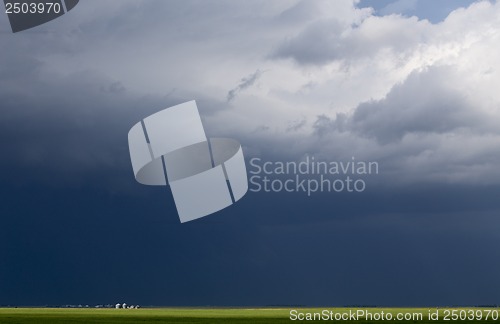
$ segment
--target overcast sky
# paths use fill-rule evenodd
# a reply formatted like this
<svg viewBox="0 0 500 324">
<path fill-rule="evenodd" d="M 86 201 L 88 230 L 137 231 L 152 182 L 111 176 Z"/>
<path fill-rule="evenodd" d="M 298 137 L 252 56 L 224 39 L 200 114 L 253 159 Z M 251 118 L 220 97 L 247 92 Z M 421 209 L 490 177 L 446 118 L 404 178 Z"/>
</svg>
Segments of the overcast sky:
<svg viewBox="0 0 500 324">
<path fill-rule="evenodd" d="M 12 35 L 6 15 L 0 15 L 0 140 L 1 146 L 0 173 L 0 304 L 28 305 L 124 302 L 157 305 L 463 305 L 500 304 L 500 203 L 500 127 L 500 1 L 427 1 L 423 0 L 345 1 L 235 1 L 85 0 L 67 15 L 33 29 Z M 368 190 L 361 194 L 322 194 L 248 193 L 240 202 L 221 212 L 190 223 L 180 224 L 169 189 L 143 186 L 134 181 L 128 151 L 127 132 L 137 121 L 161 109 L 193 99 L 197 102 L 208 137 L 231 137 L 241 142 L 246 157 L 298 162 L 307 155 L 330 161 L 355 159 L 380 162 L 380 174 L 368 181 Z"/>
</svg>

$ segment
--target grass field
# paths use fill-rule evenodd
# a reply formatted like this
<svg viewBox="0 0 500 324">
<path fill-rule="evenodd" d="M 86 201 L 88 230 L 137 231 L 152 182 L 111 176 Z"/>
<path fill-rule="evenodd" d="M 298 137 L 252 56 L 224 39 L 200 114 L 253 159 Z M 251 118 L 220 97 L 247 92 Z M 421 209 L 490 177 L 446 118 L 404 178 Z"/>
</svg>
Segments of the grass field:
<svg viewBox="0 0 500 324">
<path fill-rule="evenodd" d="M 249 309 L 224 309 L 212 308 L 202 309 L 180 308 L 150 308 L 127 310 L 129 309 L 63 309 L 41 308 L 2 308 L 0 312 L 0 323 L 19 324 L 32 323 L 36 324 L 55 323 L 181 323 L 284 323 L 299 322 L 299 320 L 291 321 L 290 316 L 290 308 L 276 309 L 267 308 Z M 446 313 L 444 309 L 440 309 L 440 318 L 436 320 L 428 320 L 429 308 L 363 308 L 362 310 L 370 312 L 373 316 L 378 313 L 390 314 L 393 318 L 392 323 L 437 323 L 452 322 L 485 323 L 500 323 L 500 319 L 495 318 L 498 313 L 498 308 L 488 309 L 478 308 L 458 309 L 446 309 L 450 312 Z M 297 309 L 297 317 L 300 312 L 304 317 L 308 314 L 321 313 L 323 309 L 302 309 Z M 343 308 L 329 308 L 328 312 L 348 314 L 350 310 L 356 312 L 357 309 Z M 398 314 L 410 314 L 413 319 L 400 321 L 396 319 Z M 364 318 L 353 321 L 362 323 L 373 322 L 382 322 Z M 422 314 L 422 319 L 412 314 Z M 449 320 L 443 318 L 447 313 Z M 463 319 L 468 314 L 468 319 Z M 433 313 L 437 309 L 431 309 Z M 457 320 L 452 320 L 455 316 Z M 305 322 L 315 322 L 309 320 Z"/>
</svg>

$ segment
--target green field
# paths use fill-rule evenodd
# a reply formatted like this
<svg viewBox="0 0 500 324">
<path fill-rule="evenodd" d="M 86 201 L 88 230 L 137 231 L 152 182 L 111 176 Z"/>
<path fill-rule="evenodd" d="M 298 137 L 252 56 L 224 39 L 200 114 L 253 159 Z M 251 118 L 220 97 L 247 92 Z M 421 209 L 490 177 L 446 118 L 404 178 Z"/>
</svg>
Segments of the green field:
<svg viewBox="0 0 500 324">
<path fill-rule="evenodd" d="M 283 323 L 298 322 L 301 320 L 290 321 L 290 308 L 222 309 L 216 308 L 197 309 L 193 308 L 155 308 L 133 309 L 65 309 L 43 308 L 2 308 L 0 312 L 0 323 L 18 324 L 31 323 L 154 323 Z M 393 316 L 392 323 L 437 323 L 448 322 L 489 323 L 500 323 L 498 316 L 499 308 L 439 309 L 439 320 L 428 320 L 429 310 L 434 312 L 438 309 L 418 308 L 361 308 L 373 316 L 381 315 L 383 311 L 386 316 Z M 320 313 L 325 309 L 299 308 L 295 314 L 305 316 L 309 314 Z M 326 310 L 335 314 L 345 314 L 359 310 L 352 308 L 330 308 Z M 381 322 L 381 320 L 368 320 L 364 318 L 359 318 L 353 322 L 365 323 L 370 322 Z M 399 313 L 415 319 L 397 321 L 396 317 Z M 443 318 L 447 313 L 449 320 Z M 418 314 L 422 314 L 422 318 L 418 318 Z M 305 322 L 316 322 L 309 320 Z M 469 319 L 464 319 L 466 315 Z M 324 320 L 320 322 L 329 322 Z"/>
</svg>

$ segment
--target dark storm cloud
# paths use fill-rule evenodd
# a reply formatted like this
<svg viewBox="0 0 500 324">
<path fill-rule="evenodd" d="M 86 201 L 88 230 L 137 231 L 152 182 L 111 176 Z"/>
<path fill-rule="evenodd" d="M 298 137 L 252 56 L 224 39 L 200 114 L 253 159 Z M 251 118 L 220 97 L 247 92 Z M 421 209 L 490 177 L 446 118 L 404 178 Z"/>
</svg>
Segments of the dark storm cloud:
<svg viewBox="0 0 500 324">
<path fill-rule="evenodd" d="M 450 305 L 492 304 L 498 296 L 498 249 L 491 248 L 498 243 L 496 211 L 495 196 L 493 192 L 472 196 L 465 190 L 449 187 L 435 188 L 426 194 L 418 190 L 366 194 L 361 205 L 358 198 L 347 195 L 321 195 L 312 199 L 303 199 L 301 195 L 259 194 L 248 195 L 236 205 L 219 213 L 196 222 L 178 225 L 174 205 L 165 200 L 165 190 L 142 187 L 140 197 L 106 194 L 100 190 L 74 189 L 49 190 L 34 186 L 29 190 L 3 190 L 2 194 L 10 198 L 9 203 L 0 205 L 1 214 L 17 215 L 2 220 L 0 243 L 9 247 L 16 241 L 16 248 L 2 249 L 1 276 L 6 279 L 2 285 L 1 304 L 80 304 L 130 302 L 146 305 L 320 305 L 324 303 L 337 306 L 359 304 L 398 306 Z M 443 200 L 454 202 L 451 210 L 442 205 Z M 482 273 L 471 280 L 470 273 Z M 42 210 L 34 213 L 31 204 Z M 57 197 L 58 203 L 51 203 Z"/>
<path fill-rule="evenodd" d="M 15 161 L 40 166 L 58 165 L 62 170 L 97 170 L 102 166 L 120 164 L 123 169 L 129 168 L 127 148 L 123 136 L 137 120 L 170 105 L 196 98 L 203 118 L 211 118 L 205 125 L 209 136 L 227 136 L 225 124 L 216 121 L 229 107 L 229 102 L 239 93 L 255 84 L 264 71 L 257 69 L 227 93 L 225 88 L 219 97 L 206 94 L 206 83 L 192 84 L 188 81 L 178 89 L 176 83 L 181 70 L 190 68 L 185 64 L 171 64 L 171 58 L 164 63 L 170 67 L 158 75 L 168 76 L 163 95 L 146 95 L 144 89 L 138 90 L 131 83 L 156 86 L 154 75 L 136 82 L 135 70 L 116 79 L 99 70 L 99 62 L 104 61 L 123 70 L 135 69 L 128 56 L 113 55 L 118 51 L 105 47 L 100 51 L 109 55 L 96 58 L 91 50 L 109 42 L 131 39 L 139 44 L 147 44 L 147 35 L 164 35 L 160 39 L 168 46 L 173 38 L 181 44 L 203 44 L 203 39 L 224 39 L 232 51 L 235 43 L 232 32 L 220 35 L 221 29 L 233 19 L 222 14 L 218 9 L 227 6 L 244 13 L 244 7 L 219 1 L 213 6 L 188 2 L 184 4 L 146 3 L 136 7 L 130 2 L 117 7 L 103 3 L 102 14 L 110 15 L 110 20 L 97 16 L 77 26 L 68 34 L 50 33 L 42 37 L 35 35 L 6 39 L 7 50 L 2 53 L 5 63 L 2 68 L 2 97 L 5 107 L 3 131 L 6 137 L 18 137 L 23 144 L 11 146 L 12 155 L 3 162 Z M 404 83 L 393 88 L 384 99 L 362 103 L 352 113 L 322 114 L 316 120 L 308 118 L 283 121 L 283 131 L 277 135 L 272 121 L 266 121 L 265 128 L 254 128 L 265 132 L 234 132 L 251 152 L 272 151 L 276 158 L 300 159 L 304 154 L 318 154 L 328 158 L 346 158 L 355 154 L 396 161 L 407 160 L 427 150 L 437 150 L 433 143 L 441 142 L 439 135 L 472 132 L 481 140 L 479 134 L 491 134 L 490 117 L 475 111 L 475 104 L 446 82 L 460 78 L 448 73 L 446 68 L 431 68 L 425 73 L 415 72 Z M 298 61 L 323 64 L 330 60 L 370 55 L 387 46 L 406 48 L 420 39 L 404 28 L 426 25 L 413 19 L 397 17 L 369 17 L 353 26 L 353 35 L 341 36 L 341 32 L 350 27 L 338 17 L 322 17 L 335 14 L 322 9 L 327 2 L 300 1 L 284 10 L 264 17 L 252 14 L 244 24 L 266 21 L 279 30 L 284 25 L 299 22 L 298 35 L 283 43 L 279 36 L 280 51 L 288 47 Z M 47 59 L 52 53 L 79 62 L 85 68 L 67 75 L 58 70 L 58 64 Z M 34 115 L 25 121 L 38 136 L 18 136 L 12 126 L 26 118 L 21 112 Z M 200 57 L 189 47 L 182 47 L 185 53 L 178 62 L 196 63 Z M 384 32 L 376 37 L 363 34 L 379 24 Z M 161 21 L 167 29 L 175 25 L 180 33 L 166 33 L 157 28 Z M 390 172 L 407 173 L 405 164 L 392 164 Z M 189 21 L 179 18 L 179 10 L 194 19 Z M 105 29 L 102 42 L 92 36 Z M 447 145 L 458 150 L 461 139 Z M 471 153 L 469 164 L 474 156 L 483 157 L 485 152 Z M 222 19 L 221 24 L 211 23 L 215 16 Z M 141 66 L 148 67 L 148 60 L 141 58 Z M 414 172 L 414 178 L 421 178 L 420 172 Z M 493 139 L 485 143 L 496 147 Z M 133 8 L 135 15 L 125 14 Z M 120 13 L 112 15 L 113 9 Z M 49 159 L 56 156 L 55 163 Z M 54 144 L 40 144 L 47 141 Z M 444 174 L 447 169 L 441 165 Z"/>
<path fill-rule="evenodd" d="M 116 170 L 128 170 L 130 166 L 126 135 L 131 125 L 151 113 L 178 102 L 175 98 L 164 98 L 157 96 L 134 96 L 118 81 L 109 79 L 94 72 L 83 72 L 62 76 L 45 72 L 43 63 L 25 54 L 17 56 L 9 56 L 1 55 L 4 63 L 0 68 L 0 98 L 2 113 L 0 121 L 0 132 L 3 154 L 0 164 L 2 168 L 13 170 L 4 176 L 4 184 L 9 183 L 14 186 L 40 182 L 55 186 L 85 183 L 89 176 L 100 176 L 102 181 L 116 182 L 112 187 L 119 188 L 121 179 L 114 176 Z"/>
<path fill-rule="evenodd" d="M 352 2 L 310 1 L 284 3 L 268 12 L 267 2 L 160 1 L 86 1 L 72 11 L 75 20 L 59 19 L 61 32 L 49 31 L 57 26 L 47 24 L 48 32 L 0 39 L 0 108 L 1 177 L 0 232 L 0 304 L 30 305 L 128 302 L 149 305 L 332 305 L 361 304 L 401 306 L 492 304 L 499 300 L 498 165 L 500 150 L 493 120 L 477 110 L 478 106 L 448 80 L 464 80 L 445 69 L 432 68 L 412 75 L 383 98 L 355 105 L 354 112 L 337 113 L 325 107 L 316 119 L 300 118 L 309 113 L 309 105 L 288 121 L 293 99 L 277 107 L 274 88 L 262 95 L 263 108 L 242 102 L 229 109 L 226 95 L 240 77 L 256 70 L 236 87 L 233 96 L 258 81 L 258 68 L 281 61 L 247 63 L 257 57 L 265 58 L 277 48 L 276 57 L 291 58 L 302 64 L 322 64 L 345 57 L 369 57 L 385 45 L 410 46 L 402 37 L 412 38 L 415 20 L 372 20 L 371 28 L 387 21 L 387 34 L 346 39 L 338 35 L 342 21 L 318 15 L 342 15 L 321 6 L 330 4 L 339 10 L 352 10 Z M 300 194 L 252 193 L 225 210 L 195 222 L 180 225 L 169 189 L 138 185 L 134 179 L 129 160 L 127 132 L 134 123 L 160 109 L 196 98 L 208 136 L 231 136 L 243 143 L 246 159 L 257 156 L 272 160 L 297 161 L 307 153 L 326 160 L 366 159 L 380 161 L 381 174 L 368 183 L 368 190 L 361 194 L 319 194 L 310 198 Z M 276 132 L 276 121 L 241 108 L 247 106 L 275 111 L 285 131 Z M 278 74 L 277 86 L 296 80 Z M 254 118 L 257 122 L 252 131 L 240 130 Z M 324 106 L 336 93 L 318 99 Z M 311 75 L 316 72 L 298 67 L 300 74 Z"/>
</svg>

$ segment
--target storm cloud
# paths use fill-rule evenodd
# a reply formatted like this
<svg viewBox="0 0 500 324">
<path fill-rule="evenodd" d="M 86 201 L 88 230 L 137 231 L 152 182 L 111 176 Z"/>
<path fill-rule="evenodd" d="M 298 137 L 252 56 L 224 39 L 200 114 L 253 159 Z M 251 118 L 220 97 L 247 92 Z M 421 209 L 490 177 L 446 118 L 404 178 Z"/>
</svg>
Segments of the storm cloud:
<svg viewBox="0 0 500 324">
<path fill-rule="evenodd" d="M 0 21 L 0 119 L 1 167 L 0 242 L 5 248 L 0 252 L 1 304 L 114 303 L 125 299 L 136 304 L 177 305 L 429 305 L 470 305 L 499 303 L 498 246 L 500 174 L 499 94 L 500 74 L 500 2 L 484 1 L 447 11 L 446 18 L 438 22 L 407 14 L 421 11 L 421 2 L 393 1 L 382 10 L 364 7 L 357 1 L 169 1 L 151 0 L 87 1 L 62 17 L 30 31 L 11 34 L 5 21 Z M 180 225 L 167 189 L 144 187 L 135 182 L 129 159 L 127 133 L 131 126 L 157 110 L 196 99 L 208 137 L 231 137 L 242 143 L 247 161 L 255 157 L 275 161 L 301 161 L 306 155 L 329 161 L 363 160 L 379 162 L 380 174 L 370 179 L 368 190 L 359 195 L 323 193 L 309 198 L 296 193 L 249 193 L 238 204 L 197 222 Z"/>
</svg>

